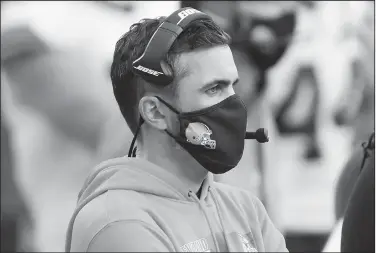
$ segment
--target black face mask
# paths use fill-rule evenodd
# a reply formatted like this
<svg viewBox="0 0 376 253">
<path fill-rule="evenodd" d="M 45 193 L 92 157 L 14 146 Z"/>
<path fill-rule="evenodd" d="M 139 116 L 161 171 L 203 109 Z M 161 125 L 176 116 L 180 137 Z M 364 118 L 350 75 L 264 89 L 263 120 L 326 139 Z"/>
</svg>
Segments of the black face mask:
<svg viewBox="0 0 376 253">
<path fill-rule="evenodd" d="M 180 130 L 177 136 L 166 130 L 167 133 L 180 145 L 197 161 L 207 170 L 215 174 L 223 174 L 234 168 L 240 160 L 243 154 L 247 120 L 247 113 L 246 108 L 239 96 L 233 95 L 219 103 L 210 107 L 193 112 L 181 113 L 157 96 L 160 101 L 177 114 L 180 126 Z"/>
</svg>

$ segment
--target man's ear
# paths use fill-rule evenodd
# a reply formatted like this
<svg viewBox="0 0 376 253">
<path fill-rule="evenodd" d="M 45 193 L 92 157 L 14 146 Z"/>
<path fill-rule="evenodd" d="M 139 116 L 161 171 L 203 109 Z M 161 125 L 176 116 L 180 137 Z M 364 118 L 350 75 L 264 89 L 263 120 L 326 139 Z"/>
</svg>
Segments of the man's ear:
<svg viewBox="0 0 376 253">
<path fill-rule="evenodd" d="M 155 128 L 160 130 L 164 130 L 167 129 L 166 117 L 162 108 L 161 103 L 156 97 L 152 96 L 145 96 L 143 97 L 142 97 L 139 103 L 139 111 L 141 115 L 145 122 Z"/>
</svg>

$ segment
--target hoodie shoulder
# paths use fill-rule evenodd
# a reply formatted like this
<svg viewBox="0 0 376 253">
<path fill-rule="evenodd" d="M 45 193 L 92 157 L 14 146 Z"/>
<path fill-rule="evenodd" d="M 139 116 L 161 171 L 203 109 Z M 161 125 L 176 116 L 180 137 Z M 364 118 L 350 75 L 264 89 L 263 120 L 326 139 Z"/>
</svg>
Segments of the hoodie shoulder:
<svg viewBox="0 0 376 253">
<path fill-rule="evenodd" d="M 127 222 L 128 221 L 139 222 L 145 224 L 149 224 L 153 227 L 155 223 L 142 206 L 142 195 L 136 192 L 128 190 L 122 191 L 109 191 L 97 197 L 83 207 L 77 215 L 74 222 L 72 231 L 71 252 L 86 251 L 90 243 L 95 236 L 107 226 L 116 222 L 121 221 Z M 154 226 L 157 230 L 158 226 Z"/>
<path fill-rule="evenodd" d="M 153 205 L 159 204 L 161 198 L 178 200 L 182 195 L 156 176 L 149 172 L 154 170 L 154 165 L 139 159 L 115 158 L 101 163 L 94 169 L 93 173 L 89 176 L 80 192 L 76 210 L 74 212 L 68 227 L 66 245 L 66 250 L 80 251 L 85 250 L 92 238 L 108 224 L 119 221 L 139 221 L 154 227 L 160 231 L 159 226 L 150 214 L 153 210 Z"/>
</svg>

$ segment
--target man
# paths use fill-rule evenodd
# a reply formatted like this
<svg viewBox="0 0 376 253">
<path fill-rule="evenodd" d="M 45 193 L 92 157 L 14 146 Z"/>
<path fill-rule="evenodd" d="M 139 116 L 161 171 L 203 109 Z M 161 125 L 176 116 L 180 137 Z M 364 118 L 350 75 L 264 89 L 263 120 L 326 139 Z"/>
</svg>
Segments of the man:
<svg viewBox="0 0 376 253">
<path fill-rule="evenodd" d="M 213 174 L 225 173 L 236 166 L 243 154 L 246 123 L 246 110 L 242 101 L 235 93 L 233 87 L 238 80 L 238 74 L 229 45 L 230 37 L 210 19 L 200 19 L 193 21 L 182 31 L 169 50 L 161 65 L 172 72 L 173 80 L 170 85 L 162 88 L 155 83 L 145 81 L 131 64 L 144 56 L 146 47 L 165 18 L 157 19 L 145 19 L 131 26 L 130 30 L 117 42 L 111 69 L 111 76 L 115 96 L 126 122 L 137 139 L 137 158 L 119 158 L 103 162 L 86 182 L 79 196 L 78 206 L 68 227 L 66 251 L 145 252 L 172 252 L 176 251 L 225 252 L 287 251 L 283 236 L 273 225 L 261 202 L 247 191 L 213 181 Z"/>
</svg>

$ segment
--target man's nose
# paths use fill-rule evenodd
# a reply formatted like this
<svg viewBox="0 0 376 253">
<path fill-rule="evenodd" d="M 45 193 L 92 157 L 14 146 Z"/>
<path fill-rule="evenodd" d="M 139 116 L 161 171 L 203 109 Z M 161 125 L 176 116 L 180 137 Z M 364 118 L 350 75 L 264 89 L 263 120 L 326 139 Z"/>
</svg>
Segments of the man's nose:
<svg viewBox="0 0 376 253">
<path fill-rule="evenodd" d="M 235 93 L 235 91 L 233 85 L 229 85 L 226 90 L 227 95 L 230 96 L 234 95 Z"/>
</svg>

